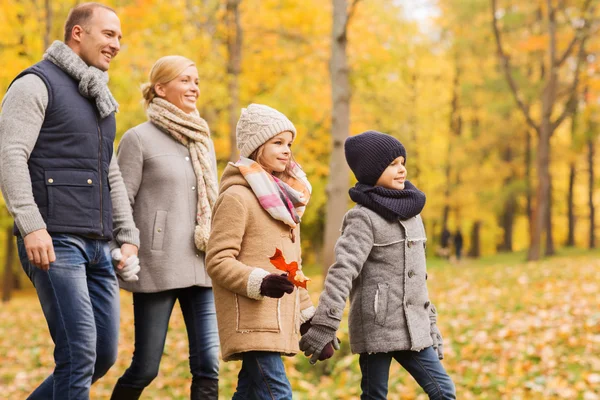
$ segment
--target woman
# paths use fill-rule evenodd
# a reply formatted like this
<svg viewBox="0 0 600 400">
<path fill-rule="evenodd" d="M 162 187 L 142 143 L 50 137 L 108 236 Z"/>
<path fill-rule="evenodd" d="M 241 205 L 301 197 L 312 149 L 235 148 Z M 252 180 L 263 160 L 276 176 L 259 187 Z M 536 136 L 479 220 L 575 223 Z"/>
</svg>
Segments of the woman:
<svg viewBox="0 0 600 400">
<path fill-rule="evenodd" d="M 166 337 L 169 319 L 176 300 L 180 303 L 188 334 L 190 355 L 190 369 L 192 374 L 191 399 L 218 399 L 218 337 L 211 281 L 205 270 L 204 257 L 210 229 L 212 207 L 217 197 L 216 159 L 208 125 L 199 115 L 195 105 L 199 95 L 197 68 L 193 62 L 183 56 L 168 56 L 157 60 L 150 73 L 149 82 L 142 88 L 149 120 L 125 133 L 118 150 L 118 160 L 141 239 L 139 280 L 121 281 L 121 287 L 133 293 L 135 328 L 135 348 L 131 365 L 116 384 L 111 399 L 137 399 L 157 375 Z"/>
</svg>

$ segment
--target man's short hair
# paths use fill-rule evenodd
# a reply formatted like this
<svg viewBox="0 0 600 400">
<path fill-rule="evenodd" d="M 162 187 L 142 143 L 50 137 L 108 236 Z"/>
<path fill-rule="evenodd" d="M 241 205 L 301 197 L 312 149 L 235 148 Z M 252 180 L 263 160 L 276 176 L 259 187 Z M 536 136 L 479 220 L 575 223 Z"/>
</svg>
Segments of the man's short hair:
<svg viewBox="0 0 600 400">
<path fill-rule="evenodd" d="M 64 28 L 64 42 L 68 43 L 71 38 L 72 30 L 77 24 L 87 30 L 87 27 L 92 17 L 93 13 L 96 8 L 102 8 L 111 11 L 116 14 L 115 10 L 105 5 L 94 2 L 88 2 L 76 6 L 70 10 Z"/>
</svg>

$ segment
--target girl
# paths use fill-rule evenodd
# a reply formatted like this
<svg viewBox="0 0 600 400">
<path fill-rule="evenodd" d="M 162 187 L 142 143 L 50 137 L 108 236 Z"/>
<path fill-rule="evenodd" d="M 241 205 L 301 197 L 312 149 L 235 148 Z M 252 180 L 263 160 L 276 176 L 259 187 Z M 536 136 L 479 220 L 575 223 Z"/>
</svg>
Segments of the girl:
<svg viewBox="0 0 600 400">
<path fill-rule="evenodd" d="M 315 362 L 325 345 L 333 339 L 341 321 L 346 301 L 350 293 L 349 329 L 351 352 L 360 354 L 359 361 L 362 374 L 362 399 L 387 399 L 389 370 L 392 358 L 401 364 L 423 388 L 431 399 L 455 399 L 455 386 L 440 362 L 443 357 L 442 337 L 436 324 L 437 316 L 435 308 L 429 299 L 426 283 L 425 232 L 420 213 L 425 204 L 425 195 L 407 180 L 406 153 L 404 146 L 394 137 L 374 131 L 369 131 L 347 139 L 345 143 L 346 160 L 359 182 L 350 191 L 350 198 L 358 204 L 345 215 L 340 238 L 336 245 L 336 261 L 329 269 L 312 326 L 300 341 L 300 348 Z"/>
<path fill-rule="evenodd" d="M 241 156 L 238 162 L 227 166 L 222 176 L 219 196 L 215 205 L 212 229 L 207 252 L 207 270 L 213 281 L 222 356 L 225 361 L 243 360 L 236 391 L 232 399 L 292 399 L 292 392 L 280 355 L 291 356 L 297 354 L 300 326 L 312 317 L 314 310 L 306 289 L 297 287 L 290 282 L 302 283 L 299 222 L 310 195 L 311 187 L 304 173 L 292 158 L 291 147 L 296 134 L 295 126 L 281 113 L 265 105 L 252 104 L 242 111 L 236 130 L 237 144 Z M 281 263 L 299 265 L 295 280 L 274 266 Z"/>
<path fill-rule="evenodd" d="M 192 374 L 191 399 L 217 399 L 219 363 L 216 318 L 211 282 L 205 271 L 204 254 L 210 230 L 211 209 L 217 197 L 216 159 L 207 123 L 199 115 L 196 105 L 199 94 L 197 68 L 191 60 L 181 56 L 168 56 L 157 60 L 150 73 L 150 82 L 144 86 L 143 92 L 149 120 L 125 133 L 118 150 L 118 160 L 141 238 L 139 279 L 121 273 L 121 287 L 133 292 L 135 327 L 135 349 L 131 365 L 117 383 L 111 400 L 139 398 L 143 390 L 157 375 L 168 329 L 169 320 L 176 301 L 180 304 L 188 332 L 190 369 Z M 113 250 L 113 258 L 121 258 L 117 251 Z"/>
</svg>

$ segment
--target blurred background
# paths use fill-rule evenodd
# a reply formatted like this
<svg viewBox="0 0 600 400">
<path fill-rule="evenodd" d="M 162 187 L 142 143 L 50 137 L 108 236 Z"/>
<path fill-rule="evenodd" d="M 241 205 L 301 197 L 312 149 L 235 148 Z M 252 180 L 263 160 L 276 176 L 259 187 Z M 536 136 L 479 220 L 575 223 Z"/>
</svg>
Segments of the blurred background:
<svg viewBox="0 0 600 400">
<path fill-rule="evenodd" d="M 302 222 L 303 259 L 316 303 L 345 211 L 352 205 L 346 192 L 354 182 L 343 157 L 343 140 L 370 128 L 394 135 L 407 147 L 408 178 L 428 196 L 422 216 L 427 229 L 430 294 L 440 312 L 440 325 L 447 342 L 446 368 L 457 384 L 459 398 L 518 399 L 569 398 L 591 400 L 600 398 L 600 306 L 598 272 L 600 264 L 596 210 L 599 205 L 600 63 L 600 0 L 141 0 L 107 0 L 121 18 L 123 37 L 121 51 L 110 67 L 110 87 L 120 105 L 117 136 L 146 120 L 140 88 L 157 58 L 178 53 L 197 62 L 201 92 L 198 108 L 211 127 L 221 170 L 229 160 L 236 160 L 235 127 L 241 108 L 253 102 L 270 105 L 286 114 L 298 128 L 294 154 L 313 184 L 313 197 Z M 3 301 L 0 311 L 0 391 L 11 399 L 24 398 L 52 369 L 52 346 L 36 296 L 16 257 L 11 219 L 0 197 L 0 265 Z M 0 7 L 0 100 L 17 73 L 40 60 L 49 43 L 63 38 L 63 23 L 74 0 L 2 0 Z M 302 355 L 288 361 L 288 370 L 297 398 L 350 399 L 359 396 L 358 360 L 344 345 L 338 357 L 312 368 Z M 161 399 L 186 398 L 190 379 L 186 357 L 187 343 L 180 314 L 173 321 L 160 376 L 145 393 Z M 122 347 L 118 364 L 94 388 L 94 398 L 108 398 L 113 383 L 128 364 L 133 346 L 131 295 L 123 292 Z M 410 399 L 424 396 L 406 373 L 393 366 L 389 398 Z M 230 398 L 239 364 L 223 364 L 222 395 Z"/>
</svg>

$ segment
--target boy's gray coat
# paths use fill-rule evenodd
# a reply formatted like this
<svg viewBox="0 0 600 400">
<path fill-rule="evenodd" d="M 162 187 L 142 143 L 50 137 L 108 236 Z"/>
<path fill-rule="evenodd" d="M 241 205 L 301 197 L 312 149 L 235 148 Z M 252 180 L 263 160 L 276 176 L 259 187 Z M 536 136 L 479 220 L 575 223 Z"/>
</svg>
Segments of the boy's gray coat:
<svg viewBox="0 0 600 400">
<path fill-rule="evenodd" d="M 422 220 L 419 215 L 408 220 L 390 222 L 368 208 L 358 205 L 345 214 L 342 229 L 342 234 L 335 246 L 336 262 L 330 267 L 312 324 L 326 325 L 337 330 L 343 315 L 346 300 L 350 294 L 350 307 L 349 324 L 351 352 L 356 353 L 387 352 L 405 350 L 419 351 L 432 345 L 431 330 L 436 321 L 435 309 L 428 298 L 425 251 L 426 237 Z"/>
</svg>

